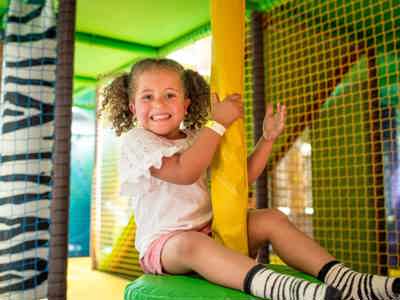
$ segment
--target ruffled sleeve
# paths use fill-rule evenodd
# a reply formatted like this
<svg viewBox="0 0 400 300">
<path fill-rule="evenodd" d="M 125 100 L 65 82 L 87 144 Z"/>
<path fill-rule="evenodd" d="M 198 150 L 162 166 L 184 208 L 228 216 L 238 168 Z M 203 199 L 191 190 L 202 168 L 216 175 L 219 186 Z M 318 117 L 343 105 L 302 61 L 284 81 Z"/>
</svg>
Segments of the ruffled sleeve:
<svg viewBox="0 0 400 300">
<path fill-rule="evenodd" d="M 160 168 L 162 165 L 162 157 L 169 157 L 180 151 L 180 147 L 163 139 L 144 129 L 140 128 L 135 128 L 125 135 L 122 142 L 119 168 L 120 178 L 120 194 L 124 196 L 136 196 L 144 193 L 150 190 L 152 184 L 155 184 L 155 178 L 151 177 L 150 170 L 151 167 Z"/>
</svg>

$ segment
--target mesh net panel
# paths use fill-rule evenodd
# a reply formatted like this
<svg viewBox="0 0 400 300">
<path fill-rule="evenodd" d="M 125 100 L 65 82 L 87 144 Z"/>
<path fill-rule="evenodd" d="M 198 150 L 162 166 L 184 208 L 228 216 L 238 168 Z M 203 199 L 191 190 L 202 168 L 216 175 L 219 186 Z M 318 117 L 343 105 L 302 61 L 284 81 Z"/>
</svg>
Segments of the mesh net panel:
<svg viewBox="0 0 400 300">
<path fill-rule="evenodd" d="M 2 74 L 0 108 L 0 258 L 1 264 L 0 299 L 40 299 L 48 297 L 48 285 L 49 253 L 57 256 L 49 250 L 49 243 L 59 238 L 49 234 L 50 218 L 50 201 L 54 198 L 53 189 L 54 171 L 53 167 L 54 149 L 54 109 L 57 53 L 56 26 L 56 18 L 50 1 L 43 1 L 39 4 L 29 4 L 25 1 L 9 1 L 7 14 L 4 19 L 4 30 L 2 38 Z"/>
<path fill-rule="evenodd" d="M 396 269 L 399 265 L 399 228 L 398 155 L 397 145 L 399 94 L 400 3 L 396 1 L 325 1 L 286 1 L 263 15 L 266 101 L 275 103 L 279 101 L 287 106 L 288 112 L 285 132 L 274 146 L 268 172 L 270 201 L 273 207 L 282 208 L 299 228 L 315 238 L 337 258 L 357 270 L 385 274 L 389 268 Z M 247 60 L 246 67 L 251 65 Z"/>
<path fill-rule="evenodd" d="M 252 73 L 252 41 L 251 22 L 250 18 L 246 18 L 245 23 L 245 40 L 244 81 L 244 92 L 243 96 L 245 127 L 245 137 L 248 154 L 254 148 L 253 119 L 253 87 L 252 80 L 253 82 Z M 249 207 L 256 207 L 254 192 L 255 187 L 253 185 L 249 187 Z"/>
<path fill-rule="evenodd" d="M 116 136 L 109 123 L 103 118 L 97 120 L 96 131 L 96 158 L 94 180 L 92 196 L 92 257 L 95 267 L 100 270 L 116 273 L 133 278 L 137 277 L 142 274 L 138 261 L 138 254 L 134 246 L 135 226 L 133 218 L 133 213 L 132 203 L 125 197 L 119 196 L 119 173 L 118 162 L 120 154 L 121 139 Z M 102 94 L 101 89 L 98 95 L 98 103 L 101 103 Z"/>
</svg>

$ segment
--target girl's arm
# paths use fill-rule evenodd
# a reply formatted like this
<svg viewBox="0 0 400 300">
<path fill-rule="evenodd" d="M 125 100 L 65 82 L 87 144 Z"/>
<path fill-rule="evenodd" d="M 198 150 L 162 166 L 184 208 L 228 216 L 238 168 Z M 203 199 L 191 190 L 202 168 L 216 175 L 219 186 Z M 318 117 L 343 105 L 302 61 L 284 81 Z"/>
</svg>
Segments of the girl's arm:
<svg viewBox="0 0 400 300">
<path fill-rule="evenodd" d="M 221 136 L 211 129 L 206 127 L 201 130 L 191 147 L 182 153 L 174 155 L 170 157 L 164 157 L 162 165 L 160 169 L 152 167 L 150 170 L 152 175 L 160 179 L 177 184 L 191 184 L 197 181 L 211 163 L 213 157 L 220 143 Z M 212 118 L 216 121 L 222 124 L 226 128 L 230 126 L 234 121 L 243 116 L 243 108 L 241 100 L 241 96 L 237 94 L 229 95 L 221 103 L 218 99 L 218 97 L 215 93 L 212 97 L 213 105 Z"/>
<path fill-rule="evenodd" d="M 278 103 L 277 107 L 277 111 L 275 115 L 273 113 L 273 108 L 272 104 L 268 104 L 267 108 L 263 123 L 263 136 L 259 140 L 250 156 L 248 158 L 247 162 L 248 180 L 249 184 L 253 183 L 258 177 L 262 172 L 266 166 L 269 157 L 271 153 L 273 144 L 278 137 L 284 129 L 285 120 L 286 116 L 286 107 L 282 106 Z"/>
<path fill-rule="evenodd" d="M 249 184 L 253 183 L 258 177 L 262 172 L 266 166 L 269 156 L 271 152 L 274 141 L 268 141 L 262 137 L 258 141 L 252 153 L 248 156 L 247 161 L 248 180 Z"/>
</svg>

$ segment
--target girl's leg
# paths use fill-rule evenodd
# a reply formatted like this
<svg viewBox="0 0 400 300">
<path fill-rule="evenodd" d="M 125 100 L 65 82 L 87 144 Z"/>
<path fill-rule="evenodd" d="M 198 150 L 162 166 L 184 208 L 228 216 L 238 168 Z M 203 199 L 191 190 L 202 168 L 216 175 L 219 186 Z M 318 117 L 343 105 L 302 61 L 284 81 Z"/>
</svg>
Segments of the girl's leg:
<svg viewBox="0 0 400 300">
<path fill-rule="evenodd" d="M 322 267 L 329 262 L 336 259 L 317 243 L 295 227 L 289 220 L 288 217 L 277 209 L 260 209 L 258 210 L 250 210 L 248 214 L 248 229 L 249 251 L 254 256 L 259 248 L 268 241 L 270 241 L 275 251 L 283 261 L 294 268 L 315 276 L 317 276 Z"/>
<path fill-rule="evenodd" d="M 254 260 L 231 250 L 223 246 L 205 234 L 193 231 L 188 231 L 174 236 L 167 241 L 162 251 L 161 258 L 161 263 L 166 272 L 173 274 L 182 274 L 194 271 L 198 273 L 208 280 L 221 285 L 241 290 L 243 286 L 243 281 L 248 271 L 257 264 Z"/>
<path fill-rule="evenodd" d="M 308 282 L 268 270 L 264 266 L 258 265 L 253 259 L 235 252 L 223 246 L 206 235 L 195 231 L 188 231 L 176 235 L 170 238 L 165 244 L 161 254 L 161 263 L 165 271 L 172 274 L 183 274 L 194 270 L 208 280 L 217 284 L 236 289 L 243 290 L 254 295 L 274 300 L 284 299 L 287 300 L 305 300 L 309 299 L 320 300 L 339 300 L 339 294 L 337 290 L 325 285 L 312 284 Z M 263 273 L 258 276 L 252 276 L 256 273 Z"/>
<path fill-rule="evenodd" d="M 396 279 L 374 275 L 358 273 L 346 267 L 338 262 L 324 249 L 317 243 L 296 228 L 283 213 L 274 209 L 259 210 L 249 211 L 248 218 L 248 227 L 249 247 L 254 254 L 260 246 L 269 240 L 276 252 L 288 265 L 317 277 L 322 281 L 342 291 L 344 300 L 384 300 L 397 299 L 400 294 L 400 278 Z"/>
</svg>

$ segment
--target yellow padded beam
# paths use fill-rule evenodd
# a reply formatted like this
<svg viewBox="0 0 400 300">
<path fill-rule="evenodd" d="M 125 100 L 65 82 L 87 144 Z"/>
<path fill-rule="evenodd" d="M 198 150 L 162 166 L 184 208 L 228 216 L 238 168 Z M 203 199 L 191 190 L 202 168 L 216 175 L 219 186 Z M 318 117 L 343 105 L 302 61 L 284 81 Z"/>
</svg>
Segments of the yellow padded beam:
<svg viewBox="0 0 400 300">
<path fill-rule="evenodd" d="M 247 159 L 243 120 L 238 120 L 226 131 L 219 150 L 214 159 L 211 170 L 211 192 L 214 217 L 212 227 L 215 238 L 220 241 L 226 246 L 247 255 L 248 251 L 247 236 L 247 208 L 248 204 Z M 211 91 L 218 93 L 221 100 L 228 94 L 237 92 L 243 95 L 243 80 L 245 29 L 245 7 L 244 0 L 212 0 L 211 5 L 212 54 Z"/>
</svg>

